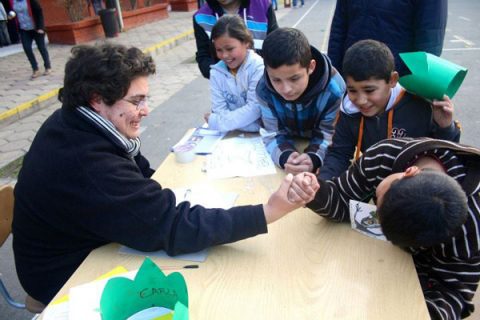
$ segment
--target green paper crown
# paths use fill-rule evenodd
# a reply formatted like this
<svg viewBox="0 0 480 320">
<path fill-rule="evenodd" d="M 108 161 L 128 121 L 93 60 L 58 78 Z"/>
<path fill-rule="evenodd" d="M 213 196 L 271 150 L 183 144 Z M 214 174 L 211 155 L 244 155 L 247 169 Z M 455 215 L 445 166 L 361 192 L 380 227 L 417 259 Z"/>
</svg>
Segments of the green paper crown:
<svg viewBox="0 0 480 320">
<path fill-rule="evenodd" d="M 425 52 L 411 52 L 398 54 L 410 70 L 412 74 L 406 75 L 400 78 L 399 82 L 407 91 L 431 101 L 432 99 L 442 100 L 444 95 L 453 98 L 463 81 L 467 73 L 467 69 L 449 61 Z"/>
<path fill-rule="evenodd" d="M 153 307 L 164 307 L 174 311 L 173 320 L 188 320 L 188 293 L 186 284 L 184 278 L 180 273 L 176 272 L 166 276 L 156 264 L 151 259 L 147 257 L 138 271 L 133 281 L 129 279 L 121 277 L 112 278 L 107 283 L 102 294 L 100 302 L 100 310 L 103 320 L 124 320 L 138 312 Z"/>
</svg>

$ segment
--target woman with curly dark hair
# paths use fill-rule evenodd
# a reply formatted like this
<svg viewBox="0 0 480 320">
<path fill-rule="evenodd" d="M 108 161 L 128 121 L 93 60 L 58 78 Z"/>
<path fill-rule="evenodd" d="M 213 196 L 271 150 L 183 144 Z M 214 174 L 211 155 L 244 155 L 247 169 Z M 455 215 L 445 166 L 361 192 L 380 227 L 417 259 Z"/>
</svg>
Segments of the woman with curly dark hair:
<svg viewBox="0 0 480 320">
<path fill-rule="evenodd" d="M 92 250 L 111 242 L 116 242 L 141 251 L 165 250 L 170 255 L 198 251 L 210 246 L 232 242 L 267 232 L 267 225 L 302 205 L 289 202 L 285 195 L 293 177 L 284 180 L 280 189 L 273 194 L 266 204 L 243 206 L 227 209 L 208 209 L 182 201 L 177 207 L 174 192 L 161 187 L 158 182 L 150 178 L 154 172 L 140 152 L 140 122 L 149 114 L 148 97 L 148 76 L 156 72 L 153 59 L 136 48 L 128 48 L 121 45 L 103 44 L 104 45 L 75 47 L 65 69 L 64 86 L 59 96 L 64 106 L 52 114 L 40 128 L 25 158 L 15 189 L 15 202 L 13 228 L 13 247 L 17 272 L 22 286 L 29 295 L 45 304 L 49 302 Z"/>
</svg>

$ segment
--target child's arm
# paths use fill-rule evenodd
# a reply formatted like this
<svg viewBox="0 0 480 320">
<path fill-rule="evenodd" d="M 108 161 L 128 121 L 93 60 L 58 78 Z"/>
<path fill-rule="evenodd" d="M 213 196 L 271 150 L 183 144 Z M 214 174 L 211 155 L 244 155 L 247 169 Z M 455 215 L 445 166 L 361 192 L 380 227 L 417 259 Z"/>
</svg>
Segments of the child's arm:
<svg viewBox="0 0 480 320">
<path fill-rule="evenodd" d="M 197 49 L 196 56 L 196 60 L 199 68 L 204 78 L 210 79 L 210 66 L 216 62 L 212 55 L 210 48 L 211 42 L 209 37 L 206 33 L 204 29 L 197 23 L 194 15 L 193 20 L 194 33 L 196 42 Z"/>
<path fill-rule="evenodd" d="M 358 137 L 358 128 L 353 126 L 355 119 L 347 118 L 348 116 L 340 111 L 335 127 L 332 143 L 327 150 L 323 165 L 320 169 L 319 177 L 324 180 L 331 179 L 338 176 L 348 169 L 350 162 L 353 157 Z"/>
<path fill-rule="evenodd" d="M 472 252 L 470 258 L 463 259 L 451 257 L 449 258 L 433 254 L 423 253 L 416 255 L 414 261 L 430 315 L 432 319 L 458 319 L 466 317 L 471 314 L 473 309 L 472 300 L 480 279 L 480 252 Z"/>
<path fill-rule="evenodd" d="M 273 7 L 271 3 L 267 11 L 268 26 L 267 24 L 267 34 L 268 34 L 275 30 L 279 28 L 277 21 L 275 12 Z"/>
<path fill-rule="evenodd" d="M 255 69 L 247 77 L 245 82 L 241 79 L 237 79 L 237 85 L 240 86 L 239 91 L 245 90 L 241 87 L 247 88 L 246 97 L 246 103 L 233 110 L 227 107 L 227 102 L 223 96 L 223 92 L 229 89 L 224 84 L 226 80 L 223 75 L 219 76 L 219 72 L 212 70 L 211 74 L 212 110 L 213 111 L 209 118 L 209 125 L 212 129 L 224 132 L 238 129 L 250 132 L 258 132 L 260 126 L 256 121 L 261 117 L 261 113 L 259 104 L 255 90 L 259 80 L 263 75 L 263 62 L 256 65 Z M 237 96 L 237 100 L 243 100 L 243 97 Z M 237 93 L 231 92 L 232 95 Z"/>
<path fill-rule="evenodd" d="M 320 188 L 313 201 L 307 204 L 307 207 L 322 216 L 335 221 L 350 221 L 349 212 L 349 200 L 355 200 L 364 202 L 368 202 L 375 193 L 375 189 L 382 177 L 388 176 L 391 172 L 392 167 L 397 155 L 408 140 L 385 140 L 374 145 L 370 148 L 342 174 L 338 177 L 331 180 L 319 180 Z"/>
<path fill-rule="evenodd" d="M 332 138 L 334 131 L 334 124 L 341 102 L 345 89 L 345 84 L 340 75 L 337 72 L 331 79 L 327 88 L 321 94 L 317 99 L 317 105 L 315 106 L 318 110 L 319 115 L 312 131 L 312 137 L 308 146 L 304 151 L 312 157 L 316 157 L 319 161 L 313 161 L 321 166 L 322 166 L 328 146 L 332 143 Z M 314 168 L 315 172 L 318 168 Z"/>
<path fill-rule="evenodd" d="M 279 120 L 276 115 L 272 110 L 273 106 L 268 106 L 265 102 L 261 102 L 260 106 L 263 124 L 265 129 L 270 135 L 263 136 L 262 139 L 274 163 L 279 167 L 284 168 L 284 165 L 291 154 L 296 151 L 292 137 L 290 136 L 285 128 L 279 124 Z"/>
<path fill-rule="evenodd" d="M 437 127 L 434 131 L 433 137 L 439 139 L 448 140 L 458 142 L 460 138 L 461 133 L 459 127 L 455 124 L 453 120 L 454 106 L 452 100 L 447 96 L 445 94 L 443 100 L 434 100 L 432 103 L 432 111 L 433 119 Z"/>
</svg>

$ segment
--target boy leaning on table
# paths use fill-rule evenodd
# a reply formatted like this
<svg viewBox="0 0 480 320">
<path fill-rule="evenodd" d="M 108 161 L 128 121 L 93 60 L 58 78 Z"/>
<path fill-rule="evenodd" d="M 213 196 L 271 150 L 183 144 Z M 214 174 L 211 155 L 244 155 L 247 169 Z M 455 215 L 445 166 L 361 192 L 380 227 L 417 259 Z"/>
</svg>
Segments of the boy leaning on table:
<svg viewBox="0 0 480 320">
<path fill-rule="evenodd" d="M 299 30 L 292 28 L 279 28 L 268 35 L 262 45 L 265 68 L 264 76 L 260 79 L 256 90 L 261 110 L 261 118 L 267 133 L 263 138 L 266 148 L 275 164 L 284 169 L 288 173 L 314 172 L 322 166 L 327 148 L 331 141 L 334 129 L 334 121 L 340 105 L 341 99 L 345 91 L 345 84 L 341 76 L 332 65 L 328 57 L 309 44 L 307 37 Z M 294 138 L 308 139 L 308 145 L 303 152 L 297 152 L 294 143 Z"/>
<path fill-rule="evenodd" d="M 206 247 L 232 242 L 267 232 L 267 225 L 312 199 L 319 186 L 314 176 L 306 176 L 308 196 L 298 203 L 289 202 L 286 193 L 293 177 L 289 174 L 265 204 L 234 207 L 230 209 L 208 209 L 183 202 L 177 206 L 173 191 L 164 188 L 150 178 L 153 173 L 148 161 L 140 153 L 140 123 L 149 113 L 148 102 L 148 76 L 155 72 L 154 60 L 136 48 L 107 43 L 99 45 L 74 47 L 65 69 L 64 86 L 58 95 L 63 107 L 51 115 L 39 130 L 24 160 L 15 189 L 15 200 L 13 226 L 13 247 L 17 272 L 20 282 L 27 293 L 44 304 L 48 303 L 92 250 L 108 243 L 115 242 L 143 251 L 165 250 L 170 255 L 198 251 Z"/>
<path fill-rule="evenodd" d="M 474 311 L 473 299 L 480 277 L 480 149 L 448 141 L 425 138 L 409 139 L 410 138 L 384 140 L 372 146 L 345 172 L 338 177 L 331 180 L 319 179 L 320 187 L 314 200 L 306 205 L 319 215 L 335 221 L 349 221 L 349 199 L 368 202 L 372 197 L 376 198 L 378 215 L 382 230 L 387 239 L 411 253 L 431 318 L 436 319 L 457 319 L 466 317 Z M 304 176 L 301 174 L 296 176 L 288 194 L 291 201 L 304 199 L 307 195 L 301 190 Z"/>
</svg>

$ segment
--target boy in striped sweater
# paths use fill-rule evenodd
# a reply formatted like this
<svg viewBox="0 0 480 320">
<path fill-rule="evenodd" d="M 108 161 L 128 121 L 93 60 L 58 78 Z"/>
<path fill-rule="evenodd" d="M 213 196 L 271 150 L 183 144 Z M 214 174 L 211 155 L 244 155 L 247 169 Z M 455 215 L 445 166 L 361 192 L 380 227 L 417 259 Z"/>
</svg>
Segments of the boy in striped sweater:
<svg viewBox="0 0 480 320">
<path fill-rule="evenodd" d="M 480 277 L 480 150 L 452 142 L 425 138 L 414 139 L 404 138 L 384 140 L 372 146 L 345 172 L 338 177 L 331 180 L 319 180 L 320 186 L 315 199 L 306 205 L 319 215 L 335 221 L 350 221 L 348 203 L 350 199 L 368 202 L 372 197 L 376 198 L 378 215 L 384 235 L 394 244 L 404 248 L 412 254 L 429 312 L 432 319 L 458 319 L 466 317 L 475 310 L 472 302 Z M 303 198 L 302 184 L 303 174 L 299 174 L 295 178 L 288 195 L 291 202 Z"/>
</svg>

